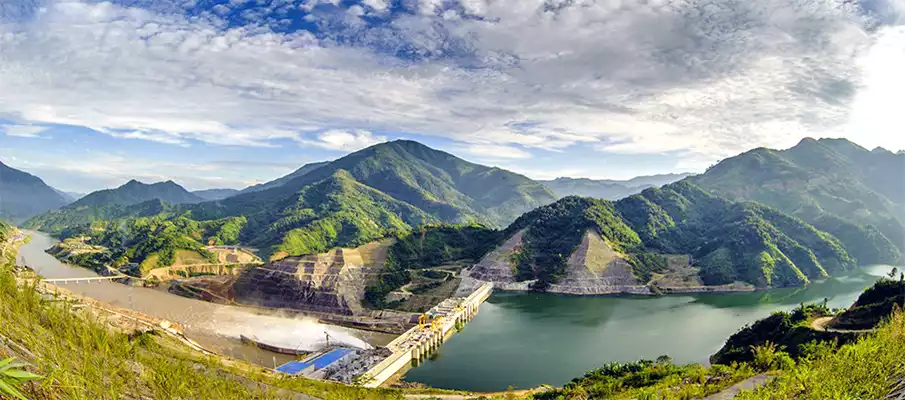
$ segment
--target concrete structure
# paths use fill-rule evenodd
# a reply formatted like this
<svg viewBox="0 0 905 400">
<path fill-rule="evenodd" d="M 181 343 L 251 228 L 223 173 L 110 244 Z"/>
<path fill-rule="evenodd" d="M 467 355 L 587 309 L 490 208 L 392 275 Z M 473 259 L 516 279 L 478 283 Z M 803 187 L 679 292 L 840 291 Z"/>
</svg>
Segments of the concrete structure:
<svg viewBox="0 0 905 400">
<path fill-rule="evenodd" d="M 452 298 L 446 300 L 430 310 L 427 314 L 432 317 L 428 324 L 416 326 L 398 337 L 386 346 L 392 351 L 391 355 L 370 369 L 359 378 L 363 386 L 372 388 L 378 387 L 386 382 L 400 371 L 405 369 L 414 362 L 419 362 L 435 351 L 451 336 L 457 331 L 457 327 L 468 322 L 477 315 L 481 303 L 489 297 L 493 289 L 493 284 L 485 283 L 479 287 L 466 297 Z"/>
<path fill-rule="evenodd" d="M 124 275 L 116 275 L 114 276 L 101 276 L 93 277 L 71 278 L 45 279 L 43 282 L 54 284 L 58 284 L 77 283 L 75 284 L 84 283 L 100 282 L 107 281 L 117 279 L 137 279 L 130 276 Z"/>
</svg>

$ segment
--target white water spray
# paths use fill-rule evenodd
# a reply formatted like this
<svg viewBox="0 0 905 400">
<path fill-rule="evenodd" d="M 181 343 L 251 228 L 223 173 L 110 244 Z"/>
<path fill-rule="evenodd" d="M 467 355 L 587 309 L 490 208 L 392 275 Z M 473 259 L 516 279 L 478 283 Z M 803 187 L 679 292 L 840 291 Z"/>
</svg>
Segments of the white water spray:
<svg viewBox="0 0 905 400">
<path fill-rule="evenodd" d="M 322 324 L 313 319 L 307 318 L 298 318 L 258 315 L 241 311 L 224 309 L 217 311 L 214 320 L 218 321 L 214 329 L 221 335 L 238 339 L 241 334 L 264 343 L 284 348 L 308 351 L 316 351 L 326 346 L 326 335 L 330 335 L 330 344 L 339 346 L 366 349 L 373 347 L 344 328 Z"/>
</svg>

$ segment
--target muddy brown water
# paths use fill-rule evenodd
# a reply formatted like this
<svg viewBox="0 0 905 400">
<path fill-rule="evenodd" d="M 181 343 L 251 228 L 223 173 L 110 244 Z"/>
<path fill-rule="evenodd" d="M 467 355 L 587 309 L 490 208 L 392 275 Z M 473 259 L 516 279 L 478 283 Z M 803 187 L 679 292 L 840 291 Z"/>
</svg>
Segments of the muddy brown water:
<svg viewBox="0 0 905 400">
<path fill-rule="evenodd" d="M 324 346 L 328 333 L 332 344 L 342 344 L 355 347 L 382 346 L 394 340 L 392 335 L 321 324 L 315 320 L 285 317 L 276 312 L 264 313 L 238 307 L 217 304 L 186 298 L 168 293 L 165 288 L 146 288 L 129 286 L 113 282 L 60 284 L 65 288 L 75 293 L 113 305 L 134 310 L 178 323 L 185 327 L 186 335 L 208 349 L 234 358 L 269 367 L 289 361 L 296 357 L 266 351 L 240 342 L 239 335 L 253 336 L 265 342 L 283 347 L 315 350 Z M 44 251 L 59 242 L 43 232 L 25 231 L 31 238 L 31 242 L 20 247 L 18 261 L 32 268 L 46 279 L 63 278 L 92 277 L 99 276 L 91 270 L 63 263 Z"/>
</svg>

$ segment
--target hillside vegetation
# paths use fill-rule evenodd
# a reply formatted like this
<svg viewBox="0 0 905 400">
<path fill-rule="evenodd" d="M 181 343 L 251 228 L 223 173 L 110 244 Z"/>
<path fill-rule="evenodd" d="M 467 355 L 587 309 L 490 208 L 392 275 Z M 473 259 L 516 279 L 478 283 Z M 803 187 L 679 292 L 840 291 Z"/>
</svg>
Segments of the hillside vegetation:
<svg viewBox="0 0 905 400">
<path fill-rule="evenodd" d="M 502 237 L 501 232 L 479 225 L 443 225 L 423 227 L 420 231 L 410 231 L 398 235 L 394 244 L 389 247 L 387 260 L 384 264 L 382 274 L 367 287 L 365 293 L 365 303 L 376 308 L 384 308 L 390 306 L 385 300 L 387 294 L 412 281 L 412 271 L 443 265 L 455 261 L 475 262 L 498 243 Z"/>
<path fill-rule="evenodd" d="M 805 139 L 793 148 L 781 151 L 759 148 L 725 160 L 710 168 L 706 173 L 689 178 L 691 182 L 707 190 L 736 199 L 757 201 L 799 217 L 816 227 L 837 237 L 854 258 L 862 264 L 894 264 L 901 260 L 901 254 L 905 247 L 905 228 L 902 218 L 905 213 L 905 181 L 901 178 L 905 165 L 905 154 L 895 154 L 882 149 L 869 151 L 849 141 L 840 139 Z"/>
<path fill-rule="evenodd" d="M 854 330 L 872 329 L 897 309 L 905 309 L 905 281 L 901 276 L 897 279 L 883 279 L 860 295 L 856 302 L 849 308 L 834 318 L 830 326 L 832 329 Z"/>
<path fill-rule="evenodd" d="M 837 239 L 796 218 L 760 204 L 747 202 L 738 203 L 710 194 L 685 180 L 659 188 L 652 188 L 616 202 L 589 198 L 569 197 L 526 214 L 506 229 L 504 236 L 509 237 L 524 229 L 523 245 L 516 257 L 517 278 L 521 280 L 538 279 L 540 286 L 556 282 L 565 271 L 566 261 L 580 243 L 583 235 L 589 229 L 596 230 L 617 251 L 626 255 L 638 278 L 646 283 L 653 273 L 666 269 L 665 254 L 690 254 L 700 269 L 700 277 L 705 284 L 714 285 L 743 281 L 759 287 L 795 286 L 853 267 L 856 263 Z"/>
<path fill-rule="evenodd" d="M 240 237 L 241 242 L 261 248 L 276 258 L 320 252 L 336 246 L 353 246 L 428 224 L 441 223 L 480 223 L 498 227 L 508 224 L 524 212 L 555 200 L 554 195 L 542 185 L 523 176 L 505 170 L 478 165 L 411 141 L 394 141 L 373 146 L 331 162 L 310 164 L 287 176 L 221 200 L 190 204 L 169 204 L 190 202 L 154 197 L 165 201 L 147 202 L 122 207 L 121 188 L 89 195 L 72 206 L 34 218 L 26 226 L 55 234 L 99 220 L 133 217 L 148 217 L 163 212 L 186 216 L 200 221 L 215 220 L 230 217 L 246 217 L 247 225 Z"/>
<path fill-rule="evenodd" d="M 93 246 L 99 246 L 104 250 L 89 252 L 70 252 L 66 254 L 68 261 L 100 271 L 105 271 L 107 266 L 119 269 L 123 272 L 136 276 L 142 276 L 152 269 L 174 265 L 178 252 L 188 250 L 201 255 L 210 263 L 217 263 L 216 256 L 203 248 L 208 245 L 225 245 L 238 243 L 239 234 L 246 224 L 245 217 L 234 217 L 208 221 L 196 221 L 182 215 L 178 216 L 163 214 L 159 214 L 152 217 L 117 219 L 106 221 L 96 221 L 83 229 L 69 229 L 61 236 L 65 243 L 82 243 Z M 60 245 L 54 250 L 61 251 Z"/>
</svg>

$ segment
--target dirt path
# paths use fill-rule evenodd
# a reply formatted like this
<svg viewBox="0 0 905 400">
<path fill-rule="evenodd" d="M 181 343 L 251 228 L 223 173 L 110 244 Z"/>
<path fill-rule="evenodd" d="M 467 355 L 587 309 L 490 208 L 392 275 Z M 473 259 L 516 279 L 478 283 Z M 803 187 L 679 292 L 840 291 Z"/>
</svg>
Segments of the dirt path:
<svg viewBox="0 0 905 400">
<path fill-rule="evenodd" d="M 832 321 L 834 317 L 822 317 L 814 320 L 811 324 L 811 328 L 817 331 L 823 332 L 840 333 L 869 333 L 875 331 L 875 329 L 859 330 L 851 330 L 837 329 L 827 328 L 826 326 Z"/>
<path fill-rule="evenodd" d="M 775 379 L 775 377 L 763 374 L 754 376 L 736 384 L 721 392 L 704 398 L 703 400 L 730 400 L 735 398 L 742 390 L 753 390 L 766 384 Z"/>
</svg>

